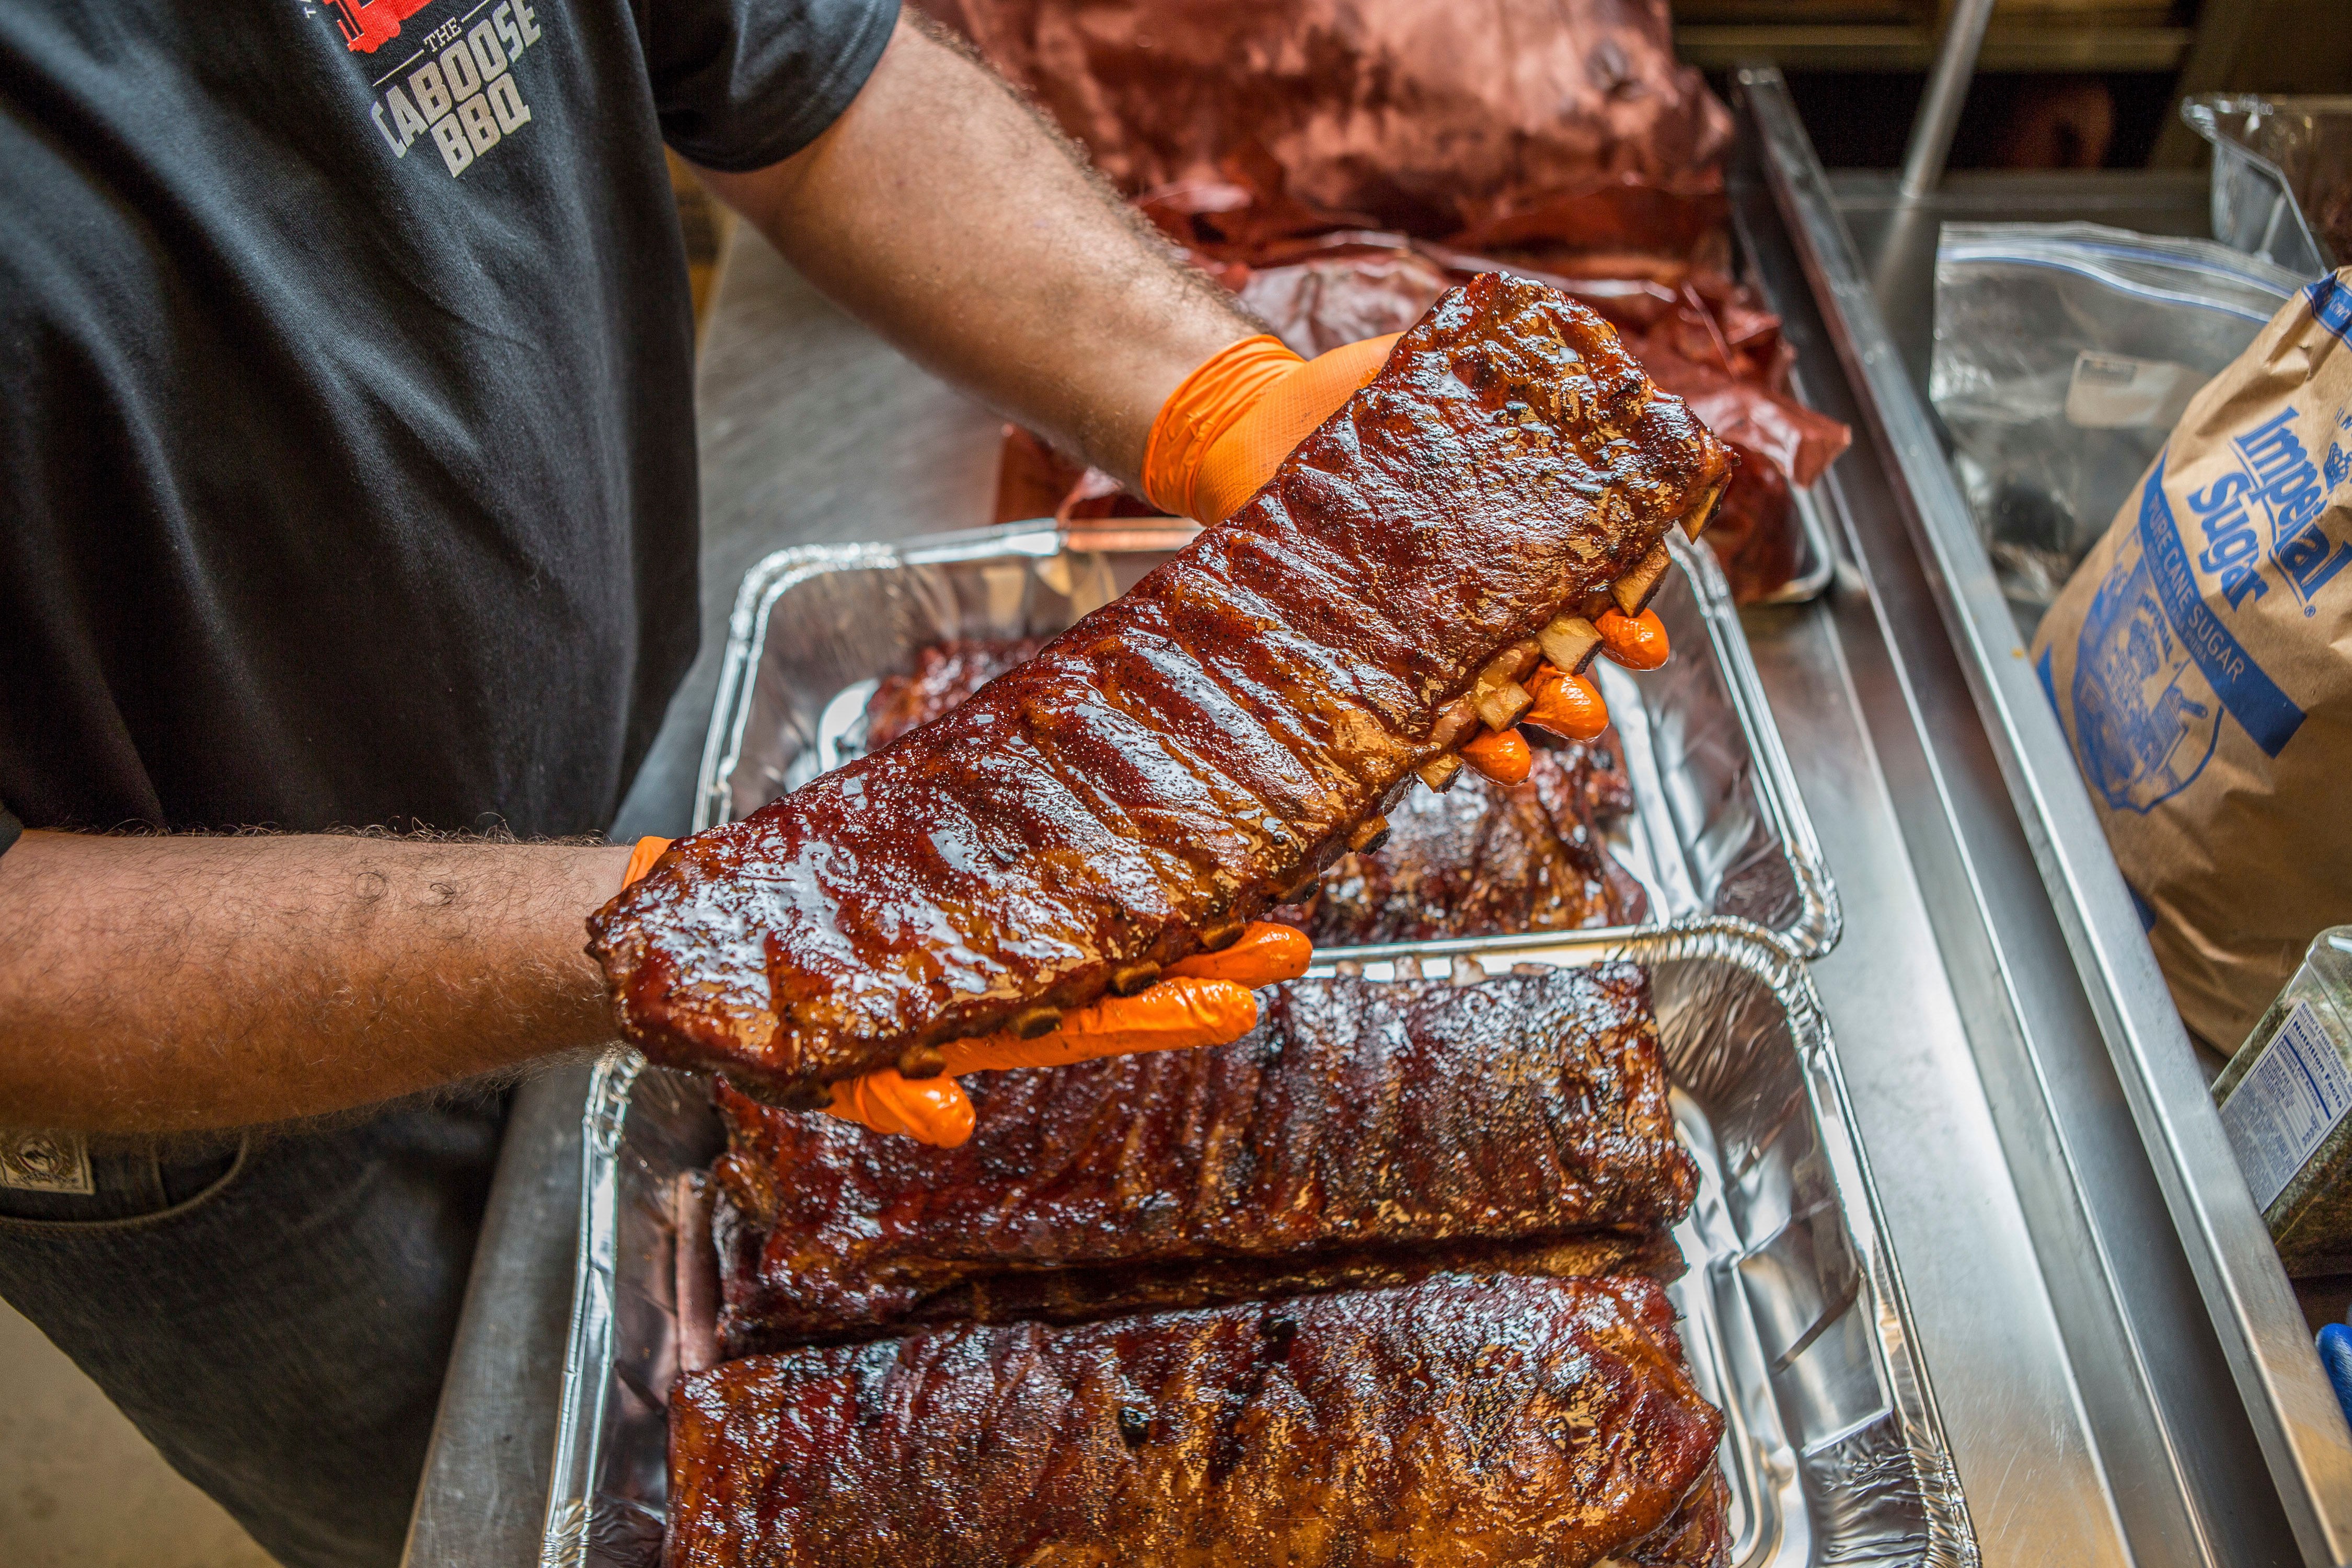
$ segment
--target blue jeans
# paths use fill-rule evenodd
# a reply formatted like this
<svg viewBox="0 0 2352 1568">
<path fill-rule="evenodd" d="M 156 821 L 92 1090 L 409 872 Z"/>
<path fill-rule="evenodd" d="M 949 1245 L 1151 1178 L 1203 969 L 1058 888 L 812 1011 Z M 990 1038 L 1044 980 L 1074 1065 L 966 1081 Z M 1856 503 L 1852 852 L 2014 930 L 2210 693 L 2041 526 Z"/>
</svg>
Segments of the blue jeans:
<svg viewBox="0 0 2352 1568">
<path fill-rule="evenodd" d="M 0 1191 L 0 1293 L 89 1373 L 182 1475 L 216 1499 L 285 1568 L 393 1568 L 401 1553 L 507 1110 L 500 1096 L 446 1106 L 397 1110 L 338 1131 L 250 1134 L 198 1159 L 94 1155 L 91 1195 Z"/>
</svg>

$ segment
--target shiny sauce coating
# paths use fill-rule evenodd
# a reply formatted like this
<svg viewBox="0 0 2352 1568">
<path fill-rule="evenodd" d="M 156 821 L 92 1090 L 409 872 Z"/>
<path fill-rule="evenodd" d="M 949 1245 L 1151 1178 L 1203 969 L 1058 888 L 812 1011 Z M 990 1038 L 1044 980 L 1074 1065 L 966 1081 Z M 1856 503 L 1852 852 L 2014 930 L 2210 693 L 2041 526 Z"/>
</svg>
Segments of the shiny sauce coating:
<svg viewBox="0 0 2352 1568">
<path fill-rule="evenodd" d="M 1629 570 L 1728 472 L 1727 452 L 1678 400 L 1655 391 L 1601 318 L 1538 283 L 1487 273 L 1442 297 L 1371 383 L 1301 444 L 1252 502 L 961 707 L 743 819 L 688 839 L 589 922 L 625 1033 L 660 1062 L 726 1073 L 771 1098 L 810 1102 L 823 1083 L 891 1064 L 908 1047 L 993 1032 L 1030 1009 L 1079 1007 L 1103 994 L 1114 968 L 1186 956 L 1206 930 L 1254 917 L 1344 850 L 1351 828 L 1383 809 L 1431 754 L 1437 716 L 1495 655 Z"/>
<path fill-rule="evenodd" d="M 875 1137 L 835 1119 L 779 1112 L 722 1089 L 730 1148 L 719 1163 L 723 1339 L 735 1351 L 880 1331 L 910 1321 L 1038 1315 L 1063 1319 L 1416 1278 L 1447 1268 L 1558 1273 L 1657 1268 L 1643 1243 L 1685 1214 L 1696 1192 L 1696 1166 L 1676 1142 L 1645 971 L 1618 963 L 1496 977 L 1473 984 L 1309 978 L 1267 991 L 1259 1027 L 1233 1044 L 977 1078 L 975 1132 L 955 1150 Z"/>
<path fill-rule="evenodd" d="M 1719 1563 L 1721 1492 L 1711 1478 L 1724 1418 L 1697 1392 L 1683 1364 L 1670 1301 L 1650 1279 L 1469 1279 L 1447 1275 L 1409 1287 L 1054 1328 L 1032 1323 L 952 1328 L 897 1340 L 738 1360 L 681 1379 L 672 1398 L 668 1568 L 994 1568 L 1010 1563 L 1151 1564 L 1156 1568 L 1428 1568 L 1517 1563 L 1587 1568 L 1614 1556 L 1636 1563 Z"/>
</svg>

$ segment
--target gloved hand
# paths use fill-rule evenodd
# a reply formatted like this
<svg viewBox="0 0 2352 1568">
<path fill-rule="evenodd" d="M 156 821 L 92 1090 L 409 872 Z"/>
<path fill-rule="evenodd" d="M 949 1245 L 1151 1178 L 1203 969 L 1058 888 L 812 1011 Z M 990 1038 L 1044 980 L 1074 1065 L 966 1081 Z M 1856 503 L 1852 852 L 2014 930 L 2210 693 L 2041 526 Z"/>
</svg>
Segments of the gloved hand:
<svg viewBox="0 0 2352 1568">
<path fill-rule="evenodd" d="M 1199 365 L 1163 404 L 1148 438 L 1143 476 L 1145 497 L 1171 514 L 1210 524 L 1226 520 L 1267 482 L 1294 447 L 1380 372 L 1401 333 L 1346 344 L 1307 362 L 1270 334 L 1232 343 Z"/>
<path fill-rule="evenodd" d="M 1263 488 L 1295 447 L 1379 373 L 1401 333 L 1346 344 L 1307 362 L 1268 334 L 1244 340 L 1218 352 L 1194 370 L 1161 406 L 1148 440 L 1143 478 L 1146 497 L 1168 511 L 1209 524 L 1223 521 Z M 1581 670 L 1596 651 L 1636 670 L 1656 668 L 1669 657 L 1666 634 L 1654 614 L 1645 609 L 1632 616 L 1612 608 L 1592 622 L 1574 621 L 1575 631 L 1559 647 L 1546 645 L 1543 660 L 1507 694 L 1502 710 L 1483 713 L 1479 732 L 1459 748 L 1465 763 L 1501 784 L 1521 783 L 1532 769 L 1531 752 L 1515 725 L 1527 721 L 1577 741 L 1597 738 L 1609 723 L 1605 703 Z"/>
<path fill-rule="evenodd" d="M 1108 996 L 1090 1007 L 1070 1011 L 1055 1030 L 1027 1040 L 1008 1032 L 950 1042 L 940 1048 L 945 1068 L 934 1078 L 909 1079 L 895 1068 L 884 1068 L 834 1084 L 827 1111 L 880 1131 L 950 1148 L 968 1141 L 973 1126 L 973 1109 L 956 1079 L 967 1072 L 1066 1064 L 1097 1058 L 1226 1043 L 1245 1034 L 1258 1020 L 1253 988 L 1301 976 L 1311 960 L 1311 944 L 1303 932 L 1270 922 L 1252 922 L 1232 944 L 1215 952 L 1200 952 L 1165 967 L 1159 980 L 1130 997 Z M 647 837 L 636 844 L 625 873 L 624 889 L 649 871 L 671 840 Z"/>
</svg>

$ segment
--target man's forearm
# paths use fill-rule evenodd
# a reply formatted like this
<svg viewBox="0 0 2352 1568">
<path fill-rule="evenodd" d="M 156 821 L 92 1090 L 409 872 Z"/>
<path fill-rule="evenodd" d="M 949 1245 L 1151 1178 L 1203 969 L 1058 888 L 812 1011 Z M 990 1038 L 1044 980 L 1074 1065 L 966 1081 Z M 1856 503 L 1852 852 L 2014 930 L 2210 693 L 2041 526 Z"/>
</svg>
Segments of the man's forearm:
<svg viewBox="0 0 2352 1568">
<path fill-rule="evenodd" d="M 492 845 L 326 836 L 140 838 L 29 832 L 0 859 L 0 1125 L 111 1131 L 183 1131 L 282 1120 L 364 1105 L 611 1037 L 614 1031 L 600 973 L 583 952 L 584 915 L 618 889 L 625 848 Z"/>
<path fill-rule="evenodd" d="M 1087 170 L 1075 153 L 989 71 L 905 20 L 852 107 L 814 143 L 781 164 L 746 174 L 704 174 L 712 190 L 754 222 L 815 285 L 924 364 L 1130 484 L 1139 477 L 1150 423 L 1169 393 L 1210 353 L 1260 330 L 1224 292 L 1185 266 Z"/>
</svg>

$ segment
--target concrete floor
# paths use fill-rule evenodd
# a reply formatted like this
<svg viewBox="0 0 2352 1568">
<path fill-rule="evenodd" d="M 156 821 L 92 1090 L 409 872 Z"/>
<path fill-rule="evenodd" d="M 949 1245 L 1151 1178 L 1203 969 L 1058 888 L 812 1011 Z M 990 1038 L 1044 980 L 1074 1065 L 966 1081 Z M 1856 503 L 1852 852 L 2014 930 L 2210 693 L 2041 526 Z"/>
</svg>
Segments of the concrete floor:
<svg viewBox="0 0 2352 1568">
<path fill-rule="evenodd" d="M 0 1560 L 10 1568 L 273 1568 L 273 1563 L 221 1509 L 178 1476 L 94 1385 L 28 1321 L 0 1302 Z"/>
</svg>

